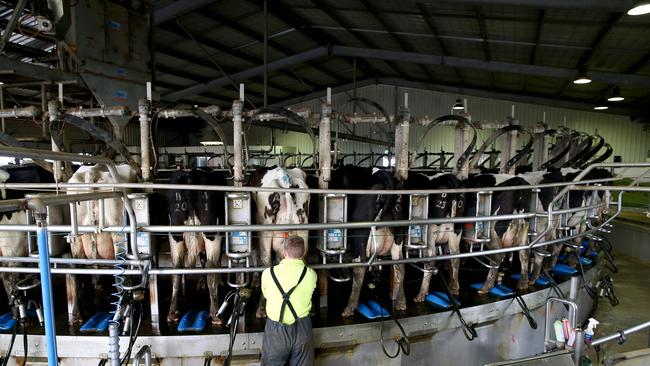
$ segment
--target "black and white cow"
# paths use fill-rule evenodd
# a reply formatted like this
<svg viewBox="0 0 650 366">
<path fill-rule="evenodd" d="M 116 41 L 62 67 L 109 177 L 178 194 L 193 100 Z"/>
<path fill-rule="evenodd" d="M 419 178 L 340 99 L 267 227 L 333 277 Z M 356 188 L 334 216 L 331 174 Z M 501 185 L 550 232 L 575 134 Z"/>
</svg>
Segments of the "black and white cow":
<svg viewBox="0 0 650 366">
<path fill-rule="evenodd" d="M 373 237 L 370 228 L 358 229 L 348 229 L 348 243 L 353 261 L 367 261 L 373 250 L 373 239 L 377 244 L 377 256 L 382 256 L 390 254 L 392 259 L 402 259 L 402 246 L 405 232 L 404 228 L 384 227 L 378 226 Z M 364 194 L 360 195 L 352 194 L 348 196 L 348 210 L 347 214 L 348 222 L 380 221 L 392 221 L 402 219 L 402 199 L 400 195 Z M 389 171 L 376 168 L 369 168 L 353 166 L 344 166 L 332 172 L 331 189 L 398 190 L 402 185 Z M 358 306 L 360 294 L 367 269 L 366 267 L 355 267 L 353 271 L 352 291 L 347 305 L 342 313 L 343 317 L 351 317 Z M 403 285 L 404 275 L 404 265 L 393 265 L 391 298 L 396 302 L 395 308 L 400 311 L 406 309 L 406 302 Z"/>
<path fill-rule="evenodd" d="M 454 229 L 455 225 L 451 223 L 428 225 L 427 234 L 427 240 L 428 246 L 424 253 L 428 258 L 437 254 L 436 246 L 447 243 L 450 254 L 460 254 L 460 247 L 462 228 L 459 233 Z M 410 172 L 404 188 L 410 190 L 433 189 L 454 189 L 462 187 L 462 183 L 455 175 L 448 173 L 440 173 L 432 175 Z M 428 199 L 428 218 L 449 218 L 456 217 L 458 207 L 463 210 L 464 194 L 448 193 L 430 195 Z M 451 262 L 449 277 L 456 280 L 451 283 L 450 290 L 453 295 L 459 295 L 458 273 L 460 260 L 454 258 Z M 424 274 L 420 290 L 415 298 L 415 302 L 423 302 L 428 292 L 432 275 Z M 434 269 L 435 262 L 424 263 L 424 269 L 428 272 Z M 403 209 L 405 219 L 408 218 L 408 206 Z M 403 202 L 409 202 L 408 195 L 402 198 Z"/>
<path fill-rule="evenodd" d="M 169 217 L 171 225 L 217 225 L 224 222 L 225 203 L 224 193 L 220 191 L 171 190 L 167 191 Z M 196 266 L 197 260 L 204 266 L 215 268 L 220 265 L 222 235 L 218 233 L 200 232 L 186 232 L 182 233 L 169 234 L 169 239 L 173 268 L 180 268 L 187 267 L 191 268 Z M 195 169 L 191 171 L 176 170 L 170 177 L 170 184 L 206 185 L 227 186 L 227 180 L 224 172 Z M 223 322 L 217 317 L 218 305 L 218 276 L 210 273 L 207 277 L 207 284 L 210 300 L 210 314 L 213 324 L 217 325 Z M 179 321 L 178 299 L 181 289 L 181 275 L 172 275 L 172 297 L 167 318 L 168 322 L 174 323 Z"/>
<path fill-rule="evenodd" d="M 489 249 L 506 248 L 527 245 L 529 224 L 528 220 L 522 219 L 515 220 L 499 220 L 490 224 L 489 240 L 486 244 Z M 528 212 L 530 207 L 530 190 L 524 189 L 512 189 L 514 190 L 494 191 L 491 198 L 491 210 L 490 215 L 504 215 Z M 484 188 L 488 190 L 492 187 L 529 186 L 528 182 L 521 177 L 507 174 L 483 174 L 469 177 L 466 183 L 467 188 Z M 492 266 L 489 271 L 485 282 L 479 290 L 479 294 L 487 294 L 494 286 L 499 271 L 498 267 L 505 258 L 505 254 L 495 254 L 490 256 Z M 468 192 L 465 202 L 465 216 L 471 217 L 477 215 L 477 194 Z M 517 288 L 528 288 L 528 270 L 526 265 L 522 265 L 521 276 Z M 466 240 L 472 244 L 473 239 L 476 228 L 474 224 L 465 224 Z M 521 263 L 528 263 L 528 250 L 520 250 L 519 255 Z M 452 283 L 458 279 L 451 278 Z M 488 239 L 482 237 L 478 239 Z"/>
<path fill-rule="evenodd" d="M 118 243 L 127 241 L 127 235 L 124 233 L 106 232 L 99 231 L 94 233 L 85 233 L 77 236 L 71 242 L 71 253 L 73 258 L 108 259 L 115 259 L 115 247 Z M 67 183 L 137 183 L 137 171 L 127 164 L 123 164 L 116 166 L 118 177 L 116 181 L 104 164 L 85 166 L 80 166 Z M 125 226 L 124 206 L 122 198 L 103 199 L 105 226 Z M 97 226 L 99 222 L 100 206 L 98 199 L 93 201 L 85 201 L 77 203 L 77 217 L 78 225 L 85 226 Z M 68 285 L 69 321 L 74 323 L 83 321 L 78 305 L 79 293 L 79 284 L 75 275 L 67 276 Z M 77 194 L 90 192 L 96 189 L 76 187 L 66 189 L 66 194 Z M 93 278 L 97 290 L 101 289 L 97 278 Z"/>
<path fill-rule="evenodd" d="M 276 167 L 259 171 L 258 175 L 264 174 L 259 182 L 252 182 L 252 185 L 279 189 L 274 192 L 259 192 L 254 195 L 256 207 L 256 223 L 261 224 L 308 224 L 310 193 L 296 193 L 282 192 L 282 189 L 293 188 L 308 188 L 306 181 L 307 178 L 305 172 L 298 168 L 289 168 Z M 305 256 L 308 250 L 308 230 L 295 230 L 287 232 L 270 231 L 259 233 L 259 253 L 262 266 L 269 268 L 272 264 L 272 253 L 275 252 L 277 256 L 280 256 L 283 241 L 286 237 L 296 235 L 304 239 L 306 247 Z M 261 298 L 256 315 L 259 319 L 265 317 L 265 301 Z"/>
<path fill-rule="evenodd" d="M 24 165 L 22 166 L 6 166 L 0 169 L 0 183 L 54 183 L 53 174 L 37 165 Z M 25 232 L 2 232 L 0 235 L 0 256 L 19 257 L 28 255 L 27 237 Z M 26 211 L 19 211 L 17 212 L 4 212 L 0 213 L 0 225 L 28 225 L 27 216 Z M 4 287 L 9 299 L 13 287 L 18 280 L 19 273 L 3 272 L 0 276 L 3 282 Z M 50 250 L 52 255 L 59 255 L 67 251 L 67 246 L 61 236 L 53 236 L 49 242 Z M 48 218 L 49 224 L 63 224 L 65 217 L 63 206 L 51 206 L 51 214 Z M 24 198 L 26 192 L 21 190 L 9 189 L 1 189 L 1 195 L 2 199 L 20 199 Z M 15 266 L 19 263 L 7 263 L 6 266 Z"/>
</svg>

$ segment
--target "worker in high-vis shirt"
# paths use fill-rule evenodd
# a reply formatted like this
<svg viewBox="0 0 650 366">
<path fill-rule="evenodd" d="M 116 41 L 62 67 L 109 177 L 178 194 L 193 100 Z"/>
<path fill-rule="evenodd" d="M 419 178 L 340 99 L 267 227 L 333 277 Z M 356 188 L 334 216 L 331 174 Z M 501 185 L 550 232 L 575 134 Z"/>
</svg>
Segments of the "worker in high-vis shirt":
<svg viewBox="0 0 650 366">
<path fill-rule="evenodd" d="M 262 348 L 262 366 L 268 366 L 283 365 L 298 366 L 314 364 L 314 350 L 312 338 L 312 326 L 310 316 L 312 305 L 311 298 L 317 282 L 317 276 L 314 270 L 307 267 L 302 258 L 305 256 L 306 247 L 303 239 L 297 236 L 291 236 L 284 240 L 282 251 L 283 258 L 279 264 L 265 270 L 262 275 L 261 282 L 263 295 L 266 299 L 266 309 L 267 315 Z"/>
</svg>

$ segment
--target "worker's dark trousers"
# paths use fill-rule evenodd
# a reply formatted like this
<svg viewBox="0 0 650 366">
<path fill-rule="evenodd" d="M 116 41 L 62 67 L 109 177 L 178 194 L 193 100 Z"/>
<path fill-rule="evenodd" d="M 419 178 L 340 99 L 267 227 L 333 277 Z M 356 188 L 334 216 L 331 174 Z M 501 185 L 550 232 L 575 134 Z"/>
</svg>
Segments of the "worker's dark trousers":
<svg viewBox="0 0 650 366">
<path fill-rule="evenodd" d="M 287 325 L 268 319 L 266 321 L 265 329 L 262 348 L 262 366 L 282 366 L 286 365 L 295 366 L 309 366 L 314 365 L 314 350 L 312 336 L 312 325 L 310 316 L 299 319 L 291 325 Z"/>
</svg>

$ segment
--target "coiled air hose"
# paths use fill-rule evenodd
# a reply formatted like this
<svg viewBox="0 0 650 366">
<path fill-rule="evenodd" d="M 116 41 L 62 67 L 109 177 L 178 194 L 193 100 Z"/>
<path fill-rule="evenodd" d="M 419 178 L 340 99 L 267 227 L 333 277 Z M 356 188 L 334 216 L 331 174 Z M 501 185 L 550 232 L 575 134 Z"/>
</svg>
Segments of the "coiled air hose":
<svg viewBox="0 0 650 366">
<path fill-rule="evenodd" d="M 109 328 L 109 343 L 108 358 L 111 362 L 111 366 L 120 366 L 119 333 L 120 323 L 124 293 L 125 271 L 127 247 L 127 241 L 125 237 L 123 240 L 119 241 L 115 244 L 115 257 L 118 262 L 114 266 L 119 272 L 113 275 L 115 283 L 112 286 L 116 289 L 111 295 L 115 300 L 111 304 L 115 308 L 113 317 L 110 321 Z M 119 235 L 123 236 L 123 232 L 126 226 L 126 224 L 119 233 Z"/>
</svg>

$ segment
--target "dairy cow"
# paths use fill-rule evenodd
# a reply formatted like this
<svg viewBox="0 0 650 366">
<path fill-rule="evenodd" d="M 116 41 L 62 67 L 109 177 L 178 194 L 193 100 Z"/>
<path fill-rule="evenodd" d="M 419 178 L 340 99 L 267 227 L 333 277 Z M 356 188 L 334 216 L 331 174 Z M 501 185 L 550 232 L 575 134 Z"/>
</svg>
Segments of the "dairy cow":
<svg viewBox="0 0 650 366">
<path fill-rule="evenodd" d="M 39 166 L 33 165 L 25 165 L 21 166 L 7 166 L 0 169 L 0 183 L 50 183 L 54 182 L 53 175 L 49 172 Z M 2 232 L 0 235 L 0 256 L 27 256 L 28 252 L 27 237 L 25 232 Z M 0 212 L 0 225 L 28 225 L 27 216 L 25 211 L 19 211 L 17 212 Z M 8 298 L 10 298 L 11 291 L 18 278 L 18 273 L 2 272 L 0 276 L 3 282 Z M 50 224 L 63 224 L 64 215 L 64 209 L 60 206 L 51 206 L 50 211 L 51 215 L 47 218 Z M 60 236 L 53 236 L 50 241 L 50 248 L 52 255 L 58 255 L 65 251 L 65 243 Z M 25 191 L 10 189 L 2 189 L 1 194 L 2 199 L 19 199 L 24 198 Z M 7 263 L 6 266 L 14 266 L 18 263 Z"/>
<path fill-rule="evenodd" d="M 220 191 L 174 190 L 168 190 L 168 211 L 171 225 L 177 226 L 188 225 L 217 225 L 224 223 L 225 202 L 224 193 Z M 200 232 L 187 232 L 183 233 L 168 233 L 173 268 L 195 267 L 198 260 L 203 267 L 215 268 L 220 265 L 222 235 L 218 233 Z M 227 180 L 224 172 L 195 169 L 191 171 L 176 170 L 170 177 L 170 184 L 204 185 L 227 186 Z M 223 321 L 217 316 L 218 306 L 218 276 L 214 274 L 207 274 L 207 284 L 210 301 L 210 314 L 213 324 L 218 325 Z M 167 318 L 168 322 L 174 323 L 179 321 L 180 312 L 178 306 L 178 301 L 181 290 L 181 275 L 172 275 L 172 296 Z"/>
<path fill-rule="evenodd" d="M 404 228 L 386 227 L 381 227 L 381 221 L 390 221 L 399 220 L 403 217 L 402 206 L 402 199 L 401 195 L 377 194 L 348 195 L 348 222 L 376 221 L 378 225 L 373 238 L 370 228 L 356 229 L 348 229 L 348 244 L 354 262 L 367 261 L 372 254 L 374 240 L 377 244 L 377 256 L 382 256 L 390 254 L 392 259 L 402 259 L 402 246 L 405 232 Z M 401 189 L 402 185 L 389 171 L 376 168 L 368 168 L 353 166 L 344 166 L 332 172 L 330 187 L 334 189 L 391 190 Z M 360 294 L 367 269 L 366 267 L 355 267 L 353 271 L 352 289 L 348 303 L 342 314 L 343 317 L 351 317 L 358 306 Z M 406 310 L 406 303 L 403 285 L 404 275 L 404 265 L 394 265 L 392 277 L 392 299 L 396 301 L 395 308 L 399 310 Z"/>
<path fill-rule="evenodd" d="M 452 223 L 427 225 L 427 240 L 428 246 L 425 250 L 425 255 L 429 257 L 436 256 L 438 245 L 448 244 L 449 254 L 459 254 L 462 230 L 457 232 Z M 409 190 L 432 189 L 454 189 L 462 187 L 462 183 L 455 175 L 448 173 L 440 173 L 432 175 L 427 175 L 420 173 L 410 172 L 404 188 Z M 431 194 L 428 199 L 428 218 L 449 218 L 456 217 L 457 208 L 463 209 L 464 194 L 446 193 Z M 450 286 L 450 290 L 453 295 L 459 295 L 458 273 L 460 260 L 454 258 L 451 262 L 449 278 L 453 279 Z M 416 302 L 423 302 L 428 293 L 432 275 L 424 274 L 420 290 L 414 300 Z M 434 269 L 434 262 L 428 262 L 424 264 L 424 269 L 428 272 Z M 403 210 L 407 219 L 408 207 Z M 408 196 L 403 197 L 403 202 L 408 202 Z"/>
<path fill-rule="evenodd" d="M 305 172 L 298 168 L 289 169 L 281 167 L 270 168 L 259 172 L 264 174 L 259 182 L 253 182 L 253 185 L 271 188 L 279 188 L 274 192 L 257 192 L 254 196 L 256 208 L 256 223 L 261 224 L 308 224 L 310 193 L 296 193 L 282 192 L 282 189 L 293 188 L 308 188 L 306 181 L 307 178 Z M 286 232 L 268 231 L 259 233 L 259 255 L 262 266 L 270 267 L 272 263 L 272 252 L 279 256 L 284 238 L 294 235 L 300 236 L 308 245 L 308 230 L 297 230 Z M 265 300 L 261 297 L 256 315 L 259 319 L 266 315 L 265 308 Z"/>
<path fill-rule="evenodd" d="M 485 243 L 489 249 L 508 248 L 514 246 L 520 246 L 528 244 L 528 236 L 529 222 L 523 218 L 514 220 L 499 220 L 490 224 L 489 241 Z M 502 215 L 522 213 L 529 211 L 530 199 L 530 190 L 524 189 L 512 189 L 514 190 L 494 191 L 491 198 L 491 210 L 490 215 Z M 506 174 L 483 174 L 469 177 L 466 183 L 467 188 L 479 188 L 504 187 L 529 185 L 523 177 Z M 505 256 L 504 254 L 495 254 L 490 256 L 491 264 L 486 280 L 479 290 L 479 294 L 486 294 L 493 288 L 498 275 L 499 267 Z M 469 192 L 466 197 L 465 210 L 465 216 L 477 216 L 477 195 Z M 472 245 L 477 229 L 474 224 L 465 224 L 465 239 Z M 525 265 L 522 265 L 520 280 L 516 287 L 520 289 L 528 287 L 528 271 Z M 522 263 L 528 263 L 528 252 L 524 250 L 518 252 Z M 478 239 L 487 239 L 482 231 Z M 451 282 L 457 282 L 456 278 L 452 278 Z"/>
<path fill-rule="evenodd" d="M 116 251 L 115 245 L 126 242 L 128 234 L 126 228 L 124 233 L 104 232 L 84 233 L 71 240 L 71 251 L 73 258 L 108 259 L 114 259 Z M 67 183 L 132 183 L 137 182 L 137 172 L 127 164 L 117 165 L 118 180 L 114 179 L 105 165 L 81 166 L 73 175 Z M 104 225 L 109 226 L 126 226 L 124 204 L 122 198 L 104 199 Z M 77 203 L 77 220 L 79 226 L 98 226 L 100 219 L 100 204 L 98 200 L 86 201 Z M 75 275 L 67 276 L 68 284 L 68 296 L 70 307 L 69 312 L 72 322 L 81 322 L 82 318 L 78 307 L 79 291 L 79 285 Z M 67 188 L 67 194 L 74 194 L 85 193 L 95 190 L 92 188 Z M 96 288 L 100 290 L 98 283 L 95 279 Z"/>
</svg>

